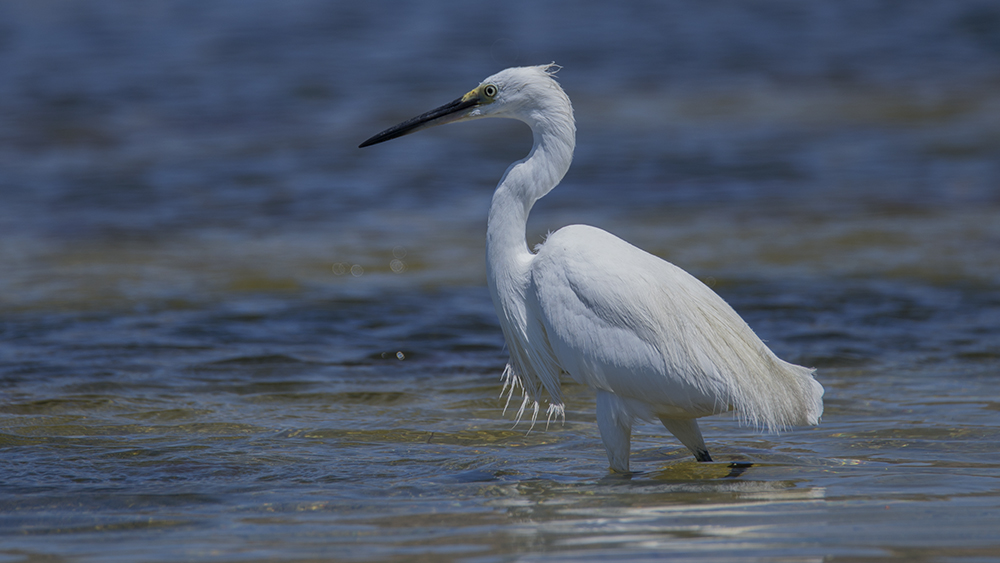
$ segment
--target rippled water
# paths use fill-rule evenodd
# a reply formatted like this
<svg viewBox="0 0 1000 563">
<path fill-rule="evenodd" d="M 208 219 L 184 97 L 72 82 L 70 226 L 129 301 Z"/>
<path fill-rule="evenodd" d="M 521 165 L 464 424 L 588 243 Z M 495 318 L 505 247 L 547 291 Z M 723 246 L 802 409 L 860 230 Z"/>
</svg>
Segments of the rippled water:
<svg viewBox="0 0 1000 563">
<path fill-rule="evenodd" d="M 1000 11 L 989 2 L 707 3 L 510 3 L 463 6 L 294 3 L 4 2 L 0 16 L 0 561 L 631 560 L 997 560 L 1000 552 Z M 526 432 L 496 398 L 506 353 L 485 286 L 483 239 L 491 188 L 509 163 L 525 154 L 531 138 L 518 123 L 486 122 L 443 128 L 359 152 L 356 144 L 381 129 L 453 98 L 505 65 L 562 63 L 559 78 L 574 102 L 579 124 L 577 158 L 563 185 L 535 207 L 529 227 L 531 243 L 566 223 L 593 223 L 675 262 L 715 287 L 783 358 L 816 368 L 828 394 L 821 426 L 765 435 L 723 416 L 702 420 L 716 463 L 699 464 L 660 426 L 640 425 L 633 439 L 633 476 L 610 475 L 597 430 L 591 393 L 567 381 L 566 423 Z"/>
</svg>

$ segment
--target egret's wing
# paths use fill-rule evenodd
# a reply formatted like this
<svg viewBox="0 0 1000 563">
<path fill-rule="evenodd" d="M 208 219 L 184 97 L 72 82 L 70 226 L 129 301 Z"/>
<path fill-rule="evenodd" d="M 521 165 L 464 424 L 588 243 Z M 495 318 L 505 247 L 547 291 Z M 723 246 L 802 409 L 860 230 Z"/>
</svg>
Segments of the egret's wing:
<svg viewBox="0 0 1000 563">
<path fill-rule="evenodd" d="M 811 378 L 811 370 L 786 363 L 774 356 L 732 308 L 706 286 L 682 270 L 597 228 L 571 225 L 551 235 L 533 260 L 527 304 L 544 328 L 546 338 L 561 366 L 581 383 L 612 392 L 624 399 L 649 407 L 649 411 L 638 415 L 702 416 L 735 408 L 750 421 L 771 426 L 814 422 L 821 412 L 821 387 Z"/>
</svg>

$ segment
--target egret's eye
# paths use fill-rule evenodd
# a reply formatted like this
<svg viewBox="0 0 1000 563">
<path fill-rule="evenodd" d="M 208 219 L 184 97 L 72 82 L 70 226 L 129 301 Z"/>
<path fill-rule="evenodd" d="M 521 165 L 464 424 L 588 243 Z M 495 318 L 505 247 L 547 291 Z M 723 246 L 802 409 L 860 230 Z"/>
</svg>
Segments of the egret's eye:
<svg viewBox="0 0 1000 563">
<path fill-rule="evenodd" d="M 491 99 L 497 95 L 498 91 L 496 86 L 492 84 L 489 84 L 484 87 L 482 91 L 484 96 Z"/>
</svg>

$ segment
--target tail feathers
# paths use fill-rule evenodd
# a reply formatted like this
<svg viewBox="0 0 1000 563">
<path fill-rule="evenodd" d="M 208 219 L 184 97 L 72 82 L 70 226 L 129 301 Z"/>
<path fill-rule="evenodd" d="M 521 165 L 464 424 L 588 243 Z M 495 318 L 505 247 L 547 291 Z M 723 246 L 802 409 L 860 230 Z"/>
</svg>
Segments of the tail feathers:
<svg viewBox="0 0 1000 563">
<path fill-rule="evenodd" d="M 777 430 L 794 425 L 812 425 L 818 423 L 823 410 L 823 387 L 812 377 L 815 370 L 786 362 L 777 357 L 734 310 L 706 287 L 703 291 L 691 291 L 690 302 L 696 305 L 695 321 L 681 326 L 677 336 L 685 345 L 684 352 L 673 359 L 673 363 L 682 367 L 693 364 L 700 367 L 703 381 L 711 381 L 710 394 L 718 398 L 714 412 L 732 411 L 746 423 L 762 428 Z M 672 350 L 668 342 L 662 349 Z"/>
<path fill-rule="evenodd" d="M 813 377 L 816 370 L 785 362 L 774 356 L 772 365 L 767 377 L 759 378 L 751 388 L 743 387 L 732 400 L 738 414 L 745 422 L 773 430 L 780 430 L 792 426 L 818 424 L 823 412 L 824 387 Z"/>
</svg>

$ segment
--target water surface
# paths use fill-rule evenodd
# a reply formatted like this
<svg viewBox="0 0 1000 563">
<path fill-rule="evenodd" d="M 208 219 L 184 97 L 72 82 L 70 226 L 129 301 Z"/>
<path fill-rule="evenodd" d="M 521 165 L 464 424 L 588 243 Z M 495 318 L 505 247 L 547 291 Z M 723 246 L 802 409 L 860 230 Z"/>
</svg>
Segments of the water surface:
<svg viewBox="0 0 1000 563">
<path fill-rule="evenodd" d="M 125 3 L 6 2 L 0 15 L 0 561 L 422 561 L 750 560 L 981 561 L 1000 557 L 1000 109 L 1000 10 L 985 2 L 831 3 L 510 3 L 453 9 L 406 2 L 384 7 L 311 2 Z M 528 228 L 532 245 L 563 224 L 594 223 L 679 265 L 715 287 L 783 359 L 816 367 L 827 396 L 822 425 L 767 435 L 721 415 L 701 423 L 716 463 L 698 465 L 662 427 L 640 424 L 633 439 L 633 476 L 609 474 L 588 390 L 566 381 L 566 424 L 517 428 L 497 395 L 506 352 L 485 285 L 483 242 L 490 191 L 508 164 L 526 153 L 531 137 L 519 123 L 481 122 L 438 129 L 359 152 L 357 142 L 386 127 L 454 98 L 505 65 L 562 63 L 559 78 L 574 102 L 579 125 L 576 159 L 562 186 L 536 205 Z"/>
</svg>

